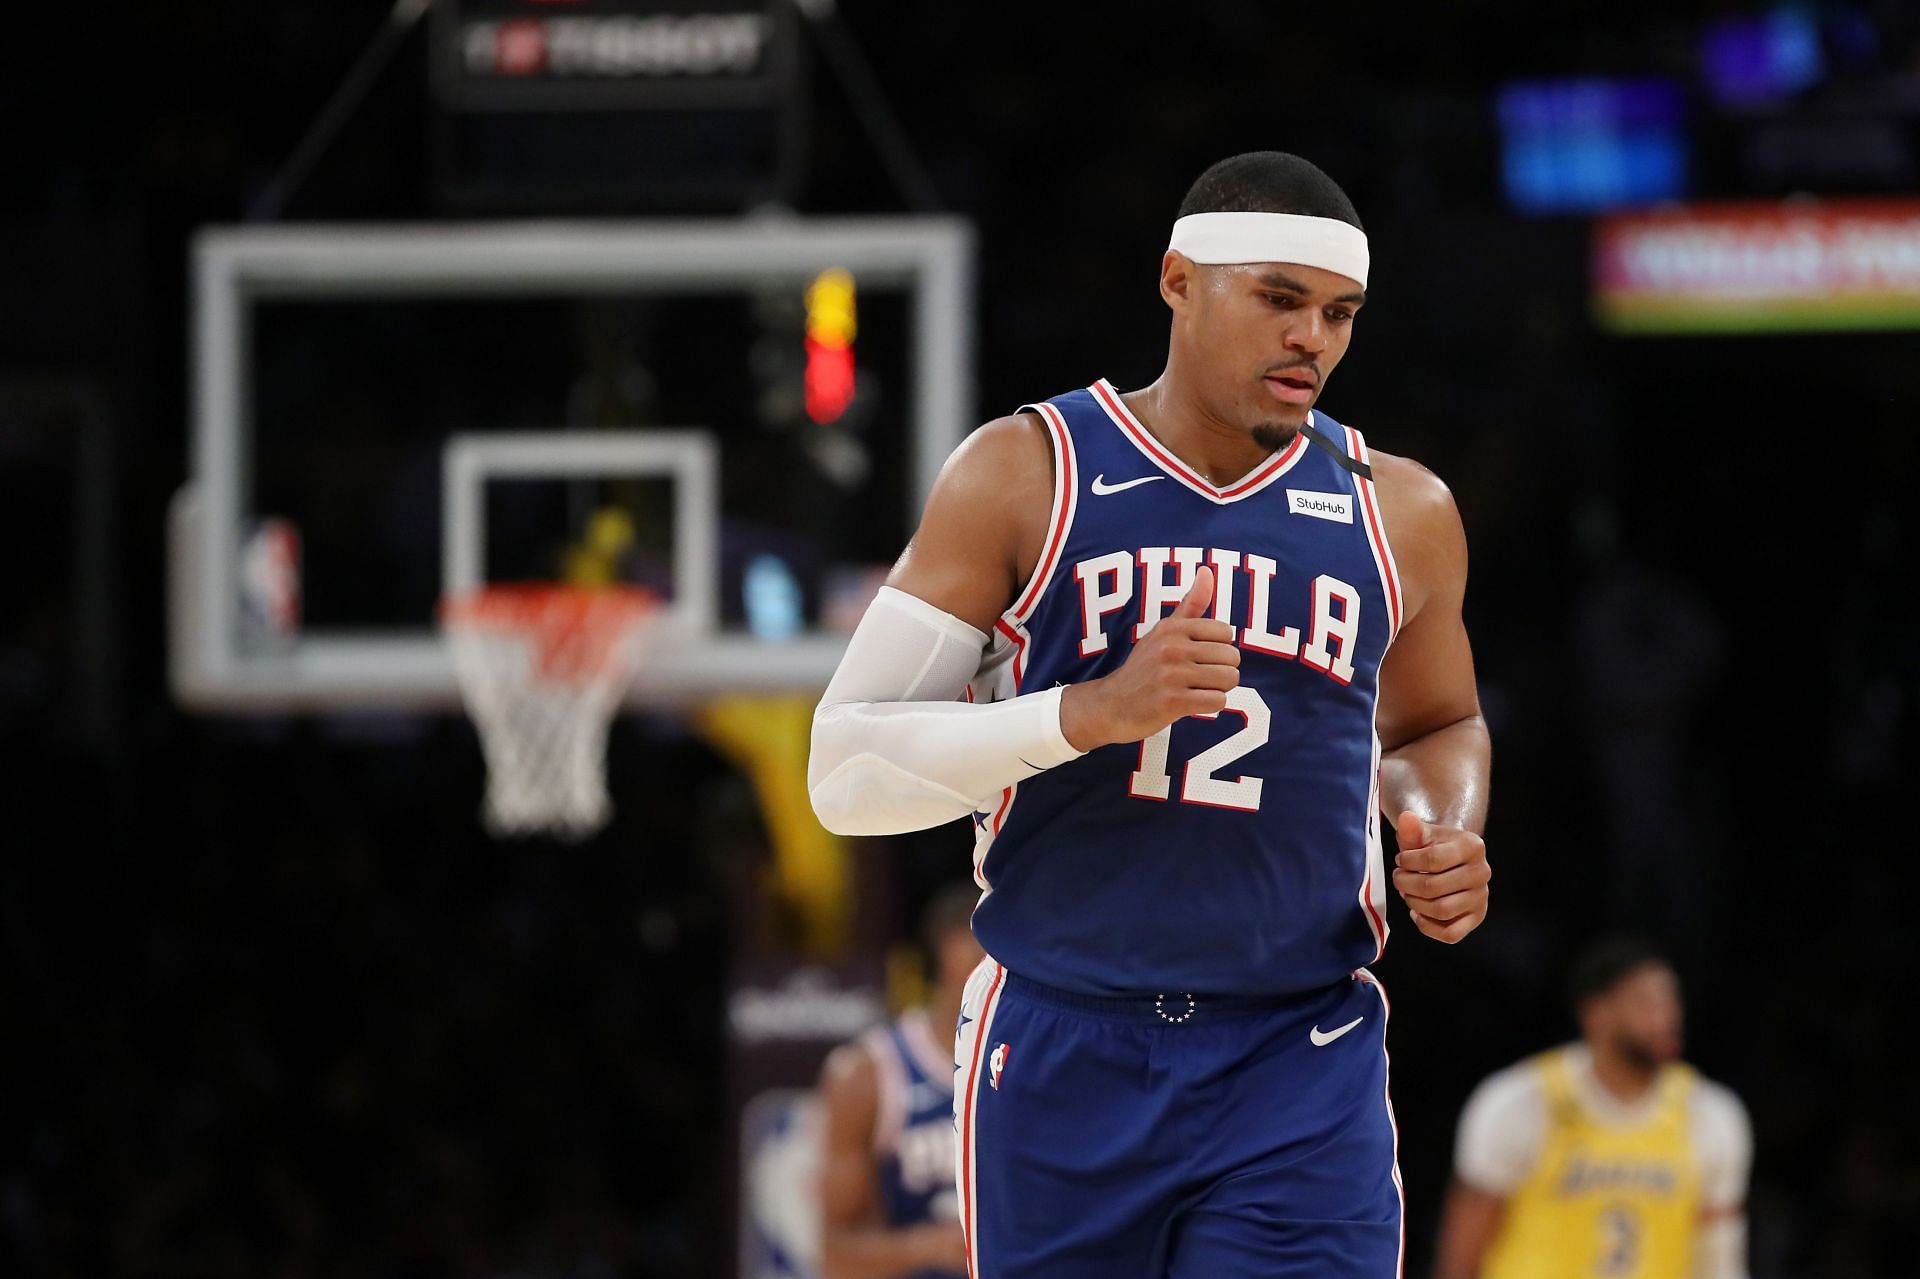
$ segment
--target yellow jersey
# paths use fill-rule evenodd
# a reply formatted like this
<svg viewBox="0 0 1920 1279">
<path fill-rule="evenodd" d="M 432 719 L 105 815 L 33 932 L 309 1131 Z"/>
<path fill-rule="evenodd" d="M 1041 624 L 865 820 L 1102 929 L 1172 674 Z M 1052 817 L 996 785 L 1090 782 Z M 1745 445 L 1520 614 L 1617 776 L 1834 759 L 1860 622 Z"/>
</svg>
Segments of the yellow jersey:
<svg viewBox="0 0 1920 1279">
<path fill-rule="evenodd" d="M 1692 1273 L 1694 1240 L 1702 1208 L 1702 1170 L 1691 1121 L 1691 1095 L 1700 1083 L 1693 1069 L 1679 1063 L 1663 1067 L 1646 1102 L 1634 1108 L 1631 1122 L 1595 1114 L 1575 1084 L 1575 1046 L 1542 1054 L 1522 1066 L 1534 1073 L 1544 1106 L 1545 1124 L 1536 1160 L 1507 1198 L 1504 1219 L 1481 1272 L 1484 1279 L 1680 1279 Z"/>
</svg>

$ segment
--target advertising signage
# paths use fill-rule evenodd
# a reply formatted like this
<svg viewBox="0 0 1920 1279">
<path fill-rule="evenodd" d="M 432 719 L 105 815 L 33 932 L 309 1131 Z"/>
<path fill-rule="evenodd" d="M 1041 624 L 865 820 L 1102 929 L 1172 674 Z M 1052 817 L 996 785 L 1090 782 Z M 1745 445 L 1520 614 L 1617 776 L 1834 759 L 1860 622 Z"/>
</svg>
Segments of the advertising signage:
<svg viewBox="0 0 1920 1279">
<path fill-rule="evenodd" d="M 757 0 L 444 0 L 436 6 L 435 84 L 442 103 L 453 110 L 640 110 L 663 107 L 747 107 L 780 105 L 792 86 L 794 30 L 782 6 Z"/>
<path fill-rule="evenodd" d="M 804 158 L 804 80 L 798 11 L 790 0 L 434 0 L 431 81 L 438 106 L 433 135 L 436 180 L 447 202 L 473 208 L 569 211 L 723 211 L 767 201 L 790 202 Z"/>
<path fill-rule="evenodd" d="M 1612 215 L 1596 220 L 1593 245 L 1593 308 L 1603 329 L 1627 334 L 1700 333 L 1920 328 L 1920 199 L 1702 204 Z"/>
</svg>

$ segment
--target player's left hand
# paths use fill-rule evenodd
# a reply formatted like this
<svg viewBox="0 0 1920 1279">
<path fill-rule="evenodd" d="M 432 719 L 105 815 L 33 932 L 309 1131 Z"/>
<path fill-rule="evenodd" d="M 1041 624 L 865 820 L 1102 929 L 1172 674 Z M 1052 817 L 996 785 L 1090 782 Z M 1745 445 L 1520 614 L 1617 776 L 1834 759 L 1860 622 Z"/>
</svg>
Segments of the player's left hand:
<svg viewBox="0 0 1920 1279">
<path fill-rule="evenodd" d="M 1416 927 L 1427 936 L 1451 944 L 1469 935 L 1484 919 L 1488 910 L 1490 873 L 1484 840 L 1472 831 L 1425 821 L 1410 811 L 1404 811 L 1394 824 L 1400 849 L 1392 881 L 1408 907 Z"/>
</svg>

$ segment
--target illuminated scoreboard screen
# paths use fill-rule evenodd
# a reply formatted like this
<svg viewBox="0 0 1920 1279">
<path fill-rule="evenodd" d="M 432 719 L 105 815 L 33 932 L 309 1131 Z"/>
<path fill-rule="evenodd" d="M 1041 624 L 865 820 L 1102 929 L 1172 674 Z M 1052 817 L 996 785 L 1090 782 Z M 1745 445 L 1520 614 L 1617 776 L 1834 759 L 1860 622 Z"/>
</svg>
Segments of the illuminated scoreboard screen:
<svg viewBox="0 0 1920 1279">
<path fill-rule="evenodd" d="M 800 92 L 798 32 L 792 5 L 739 0 L 442 0 L 433 9 L 433 85 L 440 112 L 434 147 L 441 188 L 457 202 L 632 208 L 738 206 L 785 196 L 795 179 L 795 135 Z"/>
</svg>

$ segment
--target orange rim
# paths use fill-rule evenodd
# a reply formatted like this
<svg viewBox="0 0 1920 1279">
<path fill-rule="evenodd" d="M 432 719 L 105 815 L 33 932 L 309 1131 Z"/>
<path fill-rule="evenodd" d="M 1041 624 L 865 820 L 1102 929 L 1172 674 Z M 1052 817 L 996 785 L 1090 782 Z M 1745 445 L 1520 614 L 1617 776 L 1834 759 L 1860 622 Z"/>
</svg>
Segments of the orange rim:
<svg viewBox="0 0 1920 1279">
<path fill-rule="evenodd" d="M 582 587 L 537 583 L 495 584 L 441 601 L 439 618 L 444 631 L 525 635 L 534 646 L 537 672 L 545 678 L 583 681 L 614 672 L 628 650 L 624 644 L 652 618 L 662 602 L 654 592 L 631 586 Z"/>
</svg>

